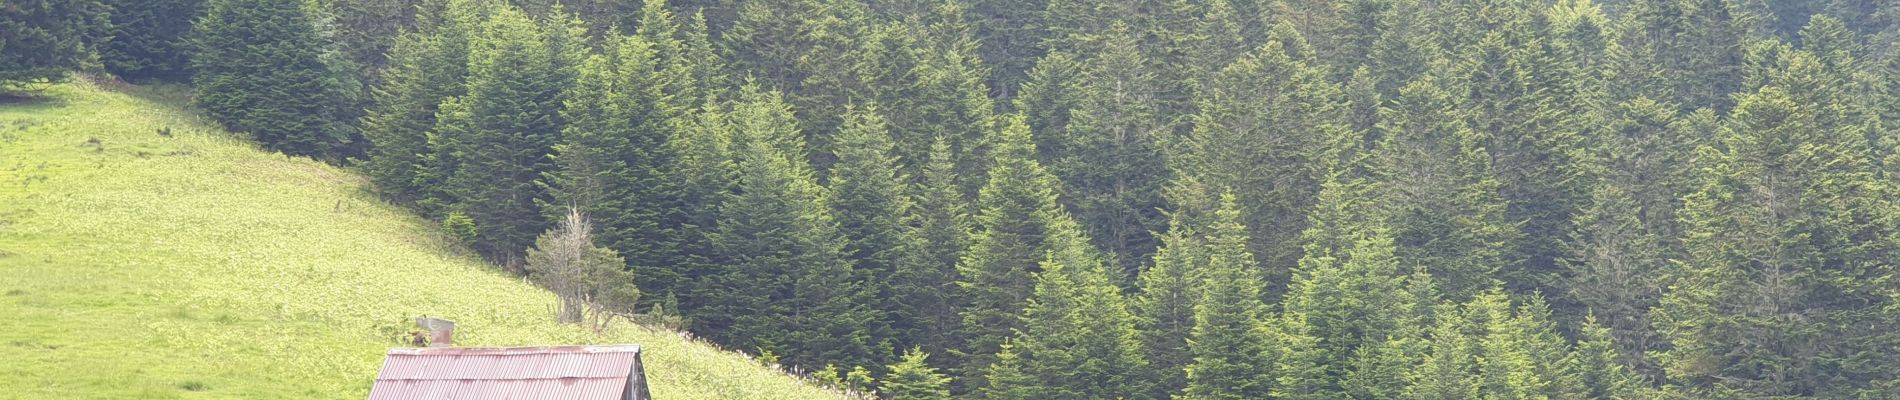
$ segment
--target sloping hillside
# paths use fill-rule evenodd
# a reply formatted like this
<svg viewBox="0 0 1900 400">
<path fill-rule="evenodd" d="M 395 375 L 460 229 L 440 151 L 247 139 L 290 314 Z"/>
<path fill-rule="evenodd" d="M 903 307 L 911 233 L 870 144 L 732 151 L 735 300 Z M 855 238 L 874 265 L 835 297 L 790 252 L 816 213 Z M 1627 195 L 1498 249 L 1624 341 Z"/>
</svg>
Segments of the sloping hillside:
<svg viewBox="0 0 1900 400">
<path fill-rule="evenodd" d="M 638 343 L 644 345 L 654 394 L 667 399 L 838 397 L 739 357 L 668 333 L 623 325 L 603 336 L 552 323 L 555 300 L 549 293 L 457 254 L 441 243 L 432 225 L 381 202 L 364 190 L 364 181 L 348 171 L 312 161 L 264 153 L 192 117 L 179 96 L 142 89 L 106 90 L 84 84 L 66 84 L 47 89 L 44 100 L 0 103 L 0 294 L 0 398 L 363 398 L 387 348 L 410 327 L 409 319 L 422 313 L 459 321 L 458 345 L 518 345 L 565 343 Z"/>
</svg>

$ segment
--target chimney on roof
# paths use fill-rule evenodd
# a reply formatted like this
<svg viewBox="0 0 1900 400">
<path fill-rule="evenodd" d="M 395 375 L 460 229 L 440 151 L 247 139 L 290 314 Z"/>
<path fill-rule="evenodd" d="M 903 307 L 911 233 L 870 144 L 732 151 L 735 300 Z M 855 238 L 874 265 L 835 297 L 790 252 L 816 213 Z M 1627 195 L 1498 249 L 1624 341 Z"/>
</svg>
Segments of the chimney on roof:
<svg viewBox="0 0 1900 400">
<path fill-rule="evenodd" d="M 425 316 L 416 318 L 416 324 L 429 333 L 429 347 L 449 347 L 453 346 L 452 337 L 456 324 L 452 321 Z"/>
</svg>

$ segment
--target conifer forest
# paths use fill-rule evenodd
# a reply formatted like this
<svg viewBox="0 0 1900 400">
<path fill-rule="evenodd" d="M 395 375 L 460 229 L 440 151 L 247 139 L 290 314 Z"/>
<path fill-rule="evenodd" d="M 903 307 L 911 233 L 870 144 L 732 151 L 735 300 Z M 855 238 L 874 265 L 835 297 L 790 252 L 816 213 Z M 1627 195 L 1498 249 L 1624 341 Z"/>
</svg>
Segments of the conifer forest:
<svg viewBox="0 0 1900 400">
<path fill-rule="evenodd" d="M 673 317 L 693 334 L 835 384 L 895 399 L 1900 399 L 1900 2 L 1888 0 L 44 0 L 5 0 L 0 6 L 0 91 L 98 75 L 140 83 L 188 85 L 196 111 L 267 150 L 331 162 L 367 175 L 378 197 L 411 211 L 493 265 L 609 311 Z M 580 237 L 582 256 L 558 253 Z"/>
</svg>

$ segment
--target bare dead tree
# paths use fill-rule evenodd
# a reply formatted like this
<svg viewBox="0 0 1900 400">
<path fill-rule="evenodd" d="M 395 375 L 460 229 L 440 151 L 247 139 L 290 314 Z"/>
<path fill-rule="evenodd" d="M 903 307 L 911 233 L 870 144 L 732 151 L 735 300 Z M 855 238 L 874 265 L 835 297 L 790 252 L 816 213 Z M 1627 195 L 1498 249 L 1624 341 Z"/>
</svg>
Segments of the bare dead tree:
<svg viewBox="0 0 1900 400">
<path fill-rule="evenodd" d="M 603 329 L 607 321 L 622 308 L 630 309 L 639 294 L 633 285 L 632 274 L 624 270 L 624 261 L 613 250 L 596 246 L 593 241 L 591 222 L 577 210 L 571 209 L 566 217 L 552 229 L 538 237 L 534 248 L 528 252 L 527 265 L 530 276 L 555 293 L 562 300 L 557 319 L 563 323 L 586 324 L 597 330 Z M 590 321 L 588 313 L 598 316 Z"/>
</svg>

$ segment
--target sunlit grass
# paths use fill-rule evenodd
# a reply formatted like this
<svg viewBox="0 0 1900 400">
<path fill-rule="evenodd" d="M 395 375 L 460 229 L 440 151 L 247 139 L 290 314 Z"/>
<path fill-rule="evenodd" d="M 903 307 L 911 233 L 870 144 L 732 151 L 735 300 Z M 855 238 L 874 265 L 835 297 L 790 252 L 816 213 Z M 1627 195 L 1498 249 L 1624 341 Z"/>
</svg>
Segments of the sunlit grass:
<svg viewBox="0 0 1900 400">
<path fill-rule="evenodd" d="M 667 399 L 760 398 L 782 399 L 838 397 L 742 358 L 667 332 L 622 325 L 603 335 L 553 323 L 554 298 L 547 292 L 462 256 L 438 237 L 430 225 L 368 195 L 363 179 L 348 171 L 309 160 L 269 154 L 208 126 L 188 112 L 177 89 L 101 89 L 85 83 L 50 86 L 39 100 L 0 103 L 0 398 L 364 398 L 385 352 L 420 314 L 458 321 L 457 342 L 463 345 L 522 345 L 600 343 L 641 343 L 654 395 Z"/>
</svg>

